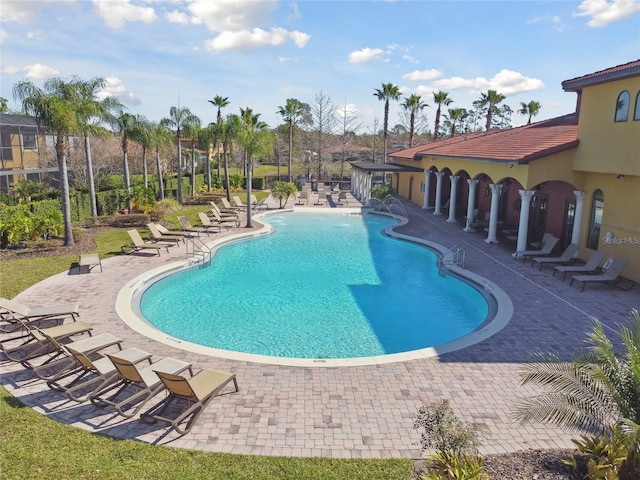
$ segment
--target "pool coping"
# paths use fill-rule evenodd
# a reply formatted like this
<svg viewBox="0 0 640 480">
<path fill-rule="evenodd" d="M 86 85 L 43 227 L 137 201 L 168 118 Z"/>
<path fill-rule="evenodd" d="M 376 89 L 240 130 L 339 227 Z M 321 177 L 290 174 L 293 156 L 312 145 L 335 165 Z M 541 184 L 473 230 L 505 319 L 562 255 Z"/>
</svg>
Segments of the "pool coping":
<svg viewBox="0 0 640 480">
<path fill-rule="evenodd" d="M 513 305 L 511 299 L 502 288 L 485 278 L 457 265 L 448 266 L 449 272 L 472 285 L 495 302 L 496 310 L 493 319 L 486 321 L 476 329 L 463 337 L 438 346 L 391 354 L 341 359 L 313 359 L 280 357 L 232 351 L 203 346 L 195 343 L 176 338 L 158 329 L 142 318 L 133 306 L 137 297 L 149 283 L 174 273 L 192 268 L 203 262 L 195 259 L 187 259 L 173 262 L 147 271 L 126 282 L 118 292 L 115 304 L 115 312 L 123 322 L 136 332 L 152 340 L 190 352 L 215 357 L 220 357 L 232 360 L 274 365 L 298 367 L 348 367 L 395 363 L 434 357 L 466 348 L 487 339 L 501 330 L 507 325 L 513 314 Z M 289 208 L 257 213 L 253 218 L 260 220 L 274 213 L 357 214 L 374 214 L 393 217 L 398 220 L 397 224 L 384 229 L 383 233 L 393 238 L 421 245 L 442 256 L 448 249 L 438 243 L 396 232 L 395 229 L 407 224 L 409 219 L 396 214 L 373 210 L 365 207 L 322 210 L 306 207 Z M 207 243 L 207 247 L 214 251 L 230 243 L 261 237 L 272 233 L 275 229 L 265 222 L 258 230 L 248 233 L 238 233 Z"/>
</svg>

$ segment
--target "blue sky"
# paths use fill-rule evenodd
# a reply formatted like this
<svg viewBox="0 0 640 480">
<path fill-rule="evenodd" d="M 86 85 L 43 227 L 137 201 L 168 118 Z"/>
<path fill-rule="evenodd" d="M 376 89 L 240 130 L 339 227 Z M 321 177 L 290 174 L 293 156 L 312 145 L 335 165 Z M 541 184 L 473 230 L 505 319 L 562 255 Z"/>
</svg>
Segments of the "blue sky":
<svg viewBox="0 0 640 480">
<path fill-rule="evenodd" d="M 538 101 L 543 106 L 536 121 L 574 112 L 576 94 L 562 92 L 562 81 L 640 58 L 640 0 L 528 1 L 364 1 L 125 0 L 0 0 L 1 96 L 9 99 L 9 108 L 16 109 L 11 87 L 20 80 L 29 79 L 40 86 L 49 77 L 107 78 L 108 86 L 104 94 L 116 94 L 132 114 L 140 114 L 156 121 L 169 115 L 170 106 L 187 106 L 206 124 L 215 120 L 215 108 L 206 101 L 218 95 L 229 98 L 230 104 L 222 113 L 238 113 L 239 108 L 249 107 L 273 128 L 283 122 L 276 110 L 291 97 L 311 104 L 320 91 L 358 120 L 361 132 L 372 130 L 375 120 L 382 126 L 383 104 L 372 93 L 384 83 L 397 84 L 405 96 L 416 93 L 431 106 L 424 110 L 432 130 L 435 111 L 433 91 L 444 90 L 455 101 L 450 107 L 470 109 L 480 94 L 491 88 L 507 96 L 505 103 L 517 110 L 521 102 Z M 399 103 L 391 104 L 390 127 L 399 122 Z M 514 112 L 513 125 L 525 124 L 526 118 Z"/>
</svg>

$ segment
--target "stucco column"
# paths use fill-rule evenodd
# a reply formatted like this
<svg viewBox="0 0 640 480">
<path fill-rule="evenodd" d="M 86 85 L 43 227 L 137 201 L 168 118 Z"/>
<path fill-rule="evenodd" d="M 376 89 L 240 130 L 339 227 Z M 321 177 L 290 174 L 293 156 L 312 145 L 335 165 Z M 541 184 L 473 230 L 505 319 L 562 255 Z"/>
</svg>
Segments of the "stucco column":
<svg viewBox="0 0 640 480">
<path fill-rule="evenodd" d="M 466 223 L 464 230 L 466 232 L 475 232 L 471 225 L 474 219 L 475 200 L 477 185 L 479 182 L 479 180 L 466 179 L 469 186 L 468 202 L 467 206 Z"/>
<path fill-rule="evenodd" d="M 456 221 L 455 213 L 456 209 L 457 193 L 457 182 L 460 176 L 451 176 L 449 177 L 451 184 L 450 196 L 449 203 L 449 215 L 447 221 L 449 223 L 455 223 Z"/>
<path fill-rule="evenodd" d="M 536 191 L 526 190 L 519 190 L 519 194 L 521 199 L 520 214 L 518 229 L 516 252 L 513 256 L 517 258 L 517 253 L 527 249 L 528 227 L 531 197 L 532 199 Z"/>
<path fill-rule="evenodd" d="M 490 216 L 489 221 L 488 236 L 485 240 L 485 242 L 493 244 L 499 243 L 497 239 L 497 228 L 498 206 L 499 196 L 503 185 L 497 184 L 490 184 L 491 191 L 492 197 L 491 195 Z"/>
<path fill-rule="evenodd" d="M 576 198 L 576 204 L 574 216 L 574 222 L 572 231 L 571 242 L 579 246 L 580 244 L 580 236 L 582 216 L 584 203 L 585 193 L 584 191 L 573 191 Z"/>
<path fill-rule="evenodd" d="M 424 192 L 423 209 L 430 209 L 429 200 L 430 182 L 431 174 L 431 170 L 427 169 L 425 169 L 425 180 L 424 187 L 425 191 Z"/>
<path fill-rule="evenodd" d="M 350 189 L 350 193 L 355 196 L 355 191 L 356 193 L 355 187 L 355 183 L 356 173 L 355 168 L 353 168 L 351 174 L 351 180 Z"/>
<path fill-rule="evenodd" d="M 371 174 L 367 173 L 365 183 L 365 191 L 364 195 L 365 201 L 365 205 L 366 205 L 370 204 L 372 180 L 373 174 Z"/>
<path fill-rule="evenodd" d="M 436 187 L 435 204 L 435 208 L 433 214 L 436 215 L 442 215 L 441 208 L 442 181 L 443 175 L 444 177 L 444 172 L 436 172 Z"/>
</svg>

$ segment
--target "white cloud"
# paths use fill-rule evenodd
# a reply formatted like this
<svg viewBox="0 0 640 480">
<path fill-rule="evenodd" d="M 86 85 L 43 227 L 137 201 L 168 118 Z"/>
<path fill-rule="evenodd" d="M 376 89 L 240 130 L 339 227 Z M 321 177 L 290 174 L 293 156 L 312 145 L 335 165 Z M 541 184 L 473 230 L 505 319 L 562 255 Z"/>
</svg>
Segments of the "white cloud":
<svg viewBox="0 0 640 480">
<path fill-rule="evenodd" d="M 431 86 L 419 85 L 415 90 L 417 95 L 419 95 L 427 102 L 432 100 L 433 93 L 437 92 L 439 90 L 438 89 Z"/>
<path fill-rule="evenodd" d="M 170 22 L 184 25 L 189 23 L 189 17 L 186 13 L 175 10 L 174 11 L 165 13 L 165 16 Z"/>
<path fill-rule="evenodd" d="M 611 23 L 633 15 L 640 12 L 640 1 L 636 0 L 584 0 L 578 7 L 578 11 L 572 14 L 577 17 L 585 16 L 591 18 L 587 24 L 591 27 L 603 27 Z"/>
<path fill-rule="evenodd" d="M 4 29 L 0 29 L 0 43 L 4 43 L 9 37 L 9 35 Z"/>
<path fill-rule="evenodd" d="M 345 116 L 350 117 L 355 117 L 358 113 L 358 109 L 356 105 L 352 103 L 348 103 L 348 104 L 340 106 L 336 109 L 335 113 L 335 117 L 340 121 L 344 121 Z"/>
<path fill-rule="evenodd" d="M 427 70 L 417 70 L 413 72 L 405 74 L 401 77 L 406 81 L 417 82 L 431 81 L 442 77 L 442 71 L 435 69 L 429 69 Z"/>
<path fill-rule="evenodd" d="M 0 73 L 7 74 L 15 74 L 21 71 L 22 69 L 19 67 L 18 67 L 10 65 L 5 67 L 0 70 Z"/>
<path fill-rule="evenodd" d="M 302 48 L 304 48 L 311 37 L 307 34 L 302 32 L 296 31 L 294 31 L 289 33 L 289 37 L 293 40 L 297 47 Z"/>
<path fill-rule="evenodd" d="M 95 6 L 98 14 L 104 21 L 107 26 L 113 29 L 121 29 L 126 22 L 142 22 L 147 24 L 152 23 L 157 19 L 154 9 L 151 7 L 145 7 L 131 4 L 129 0 L 92 0 Z"/>
<path fill-rule="evenodd" d="M 277 1 L 271 0 L 264 0 L 260 1 L 250 0 L 194 0 L 189 4 L 188 8 L 194 18 L 194 23 L 204 23 L 210 31 L 216 32 L 237 31 L 246 31 L 256 27 L 268 24 L 271 16 L 276 9 L 277 5 Z"/>
<path fill-rule="evenodd" d="M 98 100 L 102 100 L 110 96 L 115 96 L 123 103 L 131 105 L 136 105 L 141 103 L 139 99 L 130 91 L 125 86 L 119 78 L 113 76 L 105 77 L 105 84 L 104 88 L 97 92 L 96 97 Z"/>
<path fill-rule="evenodd" d="M 354 64 L 367 63 L 371 61 L 379 60 L 384 51 L 378 48 L 373 49 L 369 48 L 364 48 L 364 49 L 350 53 L 348 56 L 349 62 Z"/>
<path fill-rule="evenodd" d="M 5 22 L 11 22 L 23 24 L 27 24 L 34 15 L 42 6 L 41 2 L 32 1 L 33 2 L 21 0 L 2 0 L 2 7 L 0 10 L 0 21 Z"/>
<path fill-rule="evenodd" d="M 25 76 L 32 79 L 39 80 L 43 80 L 58 75 L 59 71 L 51 67 L 46 66 L 38 63 L 39 64 L 28 65 L 20 70 L 25 71 Z"/>
<path fill-rule="evenodd" d="M 406 61 L 413 64 L 420 64 L 421 62 L 417 59 L 416 58 L 409 55 L 404 55 L 403 58 Z"/>
<path fill-rule="evenodd" d="M 218 52 L 231 50 L 236 51 L 250 50 L 267 46 L 273 47 L 283 45 L 287 38 L 288 32 L 282 28 L 273 28 L 269 31 L 258 28 L 251 30 L 233 31 L 225 31 L 216 37 L 205 42 L 205 46 L 209 51 Z"/>
<path fill-rule="evenodd" d="M 432 83 L 436 88 L 444 90 L 452 90 L 465 88 L 469 88 L 476 92 L 483 91 L 490 89 L 502 94 L 507 95 L 536 90 L 543 88 L 544 84 L 541 80 L 527 77 L 518 72 L 503 69 L 492 78 L 477 77 L 473 79 L 467 79 L 460 77 L 454 77 L 436 80 Z"/>
</svg>

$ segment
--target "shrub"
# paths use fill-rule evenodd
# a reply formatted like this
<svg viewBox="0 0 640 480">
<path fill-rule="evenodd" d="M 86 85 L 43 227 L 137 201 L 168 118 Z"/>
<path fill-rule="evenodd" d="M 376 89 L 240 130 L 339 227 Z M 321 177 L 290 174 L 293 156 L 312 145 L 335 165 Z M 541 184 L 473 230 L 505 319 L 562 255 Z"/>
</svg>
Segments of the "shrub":
<svg viewBox="0 0 640 480">
<path fill-rule="evenodd" d="M 371 197 L 376 199 L 383 200 L 389 195 L 393 195 L 393 191 L 392 188 L 385 185 L 374 185 L 371 189 Z"/>
<path fill-rule="evenodd" d="M 275 181 L 271 189 L 271 193 L 273 197 L 279 199 L 280 208 L 284 208 L 290 196 L 295 195 L 297 191 L 295 184 L 287 182 L 279 181 Z"/>
<path fill-rule="evenodd" d="M 593 436 L 581 435 L 581 440 L 573 439 L 572 442 L 574 443 L 584 459 L 586 468 L 586 478 L 590 480 L 618 480 L 620 478 L 620 467 L 624 464 L 627 459 L 628 449 L 628 440 L 626 435 L 622 431 L 620 426 L 615 426 L 609 428 L 605 433 L 597 434 Z M 577 457 L 574 455 L 571 459 L 562 461 L 578 470 L 579 466 Z"/>
<path fill-rule="evenodd" d="M 456 455 L 451 452 L 440 452 L 429 456 L 427 464 L 428 472 L 421 477 L 425 480 L 488 480 L 489 476 L 484 472 L 484 468 L 482 464 L 482 457 L 478 455 L 471 455 L 464 453 L 460 455 Z"/>
</svg>

